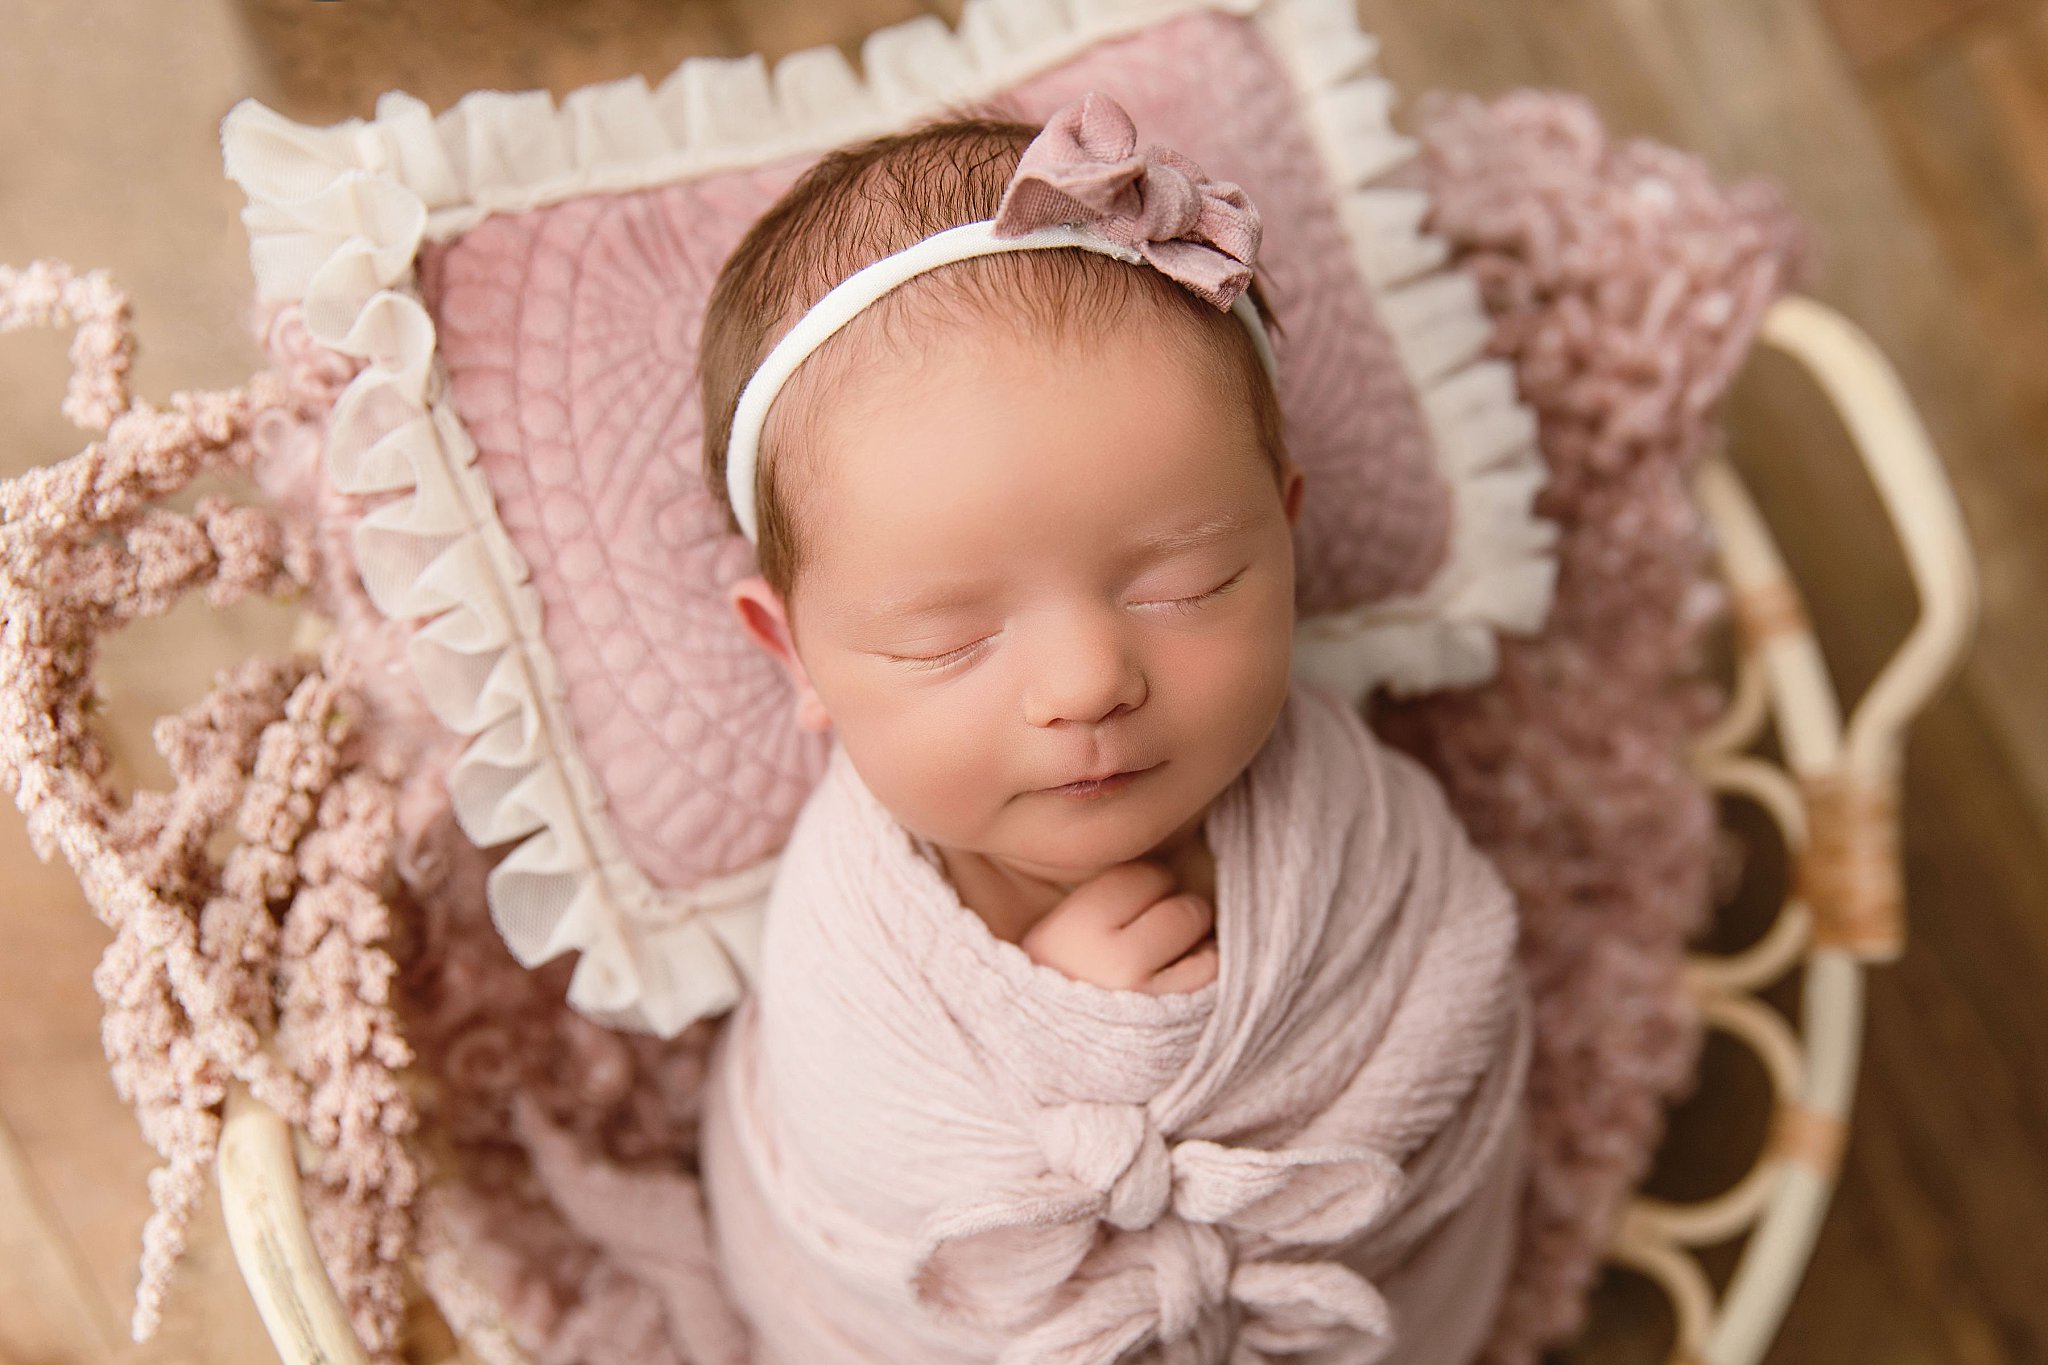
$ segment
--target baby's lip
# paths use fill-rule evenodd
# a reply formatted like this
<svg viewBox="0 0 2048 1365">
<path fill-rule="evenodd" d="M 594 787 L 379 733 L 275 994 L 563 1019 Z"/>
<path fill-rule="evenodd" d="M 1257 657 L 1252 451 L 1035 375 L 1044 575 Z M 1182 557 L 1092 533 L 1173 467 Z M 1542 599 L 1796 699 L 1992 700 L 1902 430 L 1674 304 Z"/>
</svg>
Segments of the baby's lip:
<svg viewBox="0 0 2048 1365">
<path fill-rule="evenodd" d="M 1064 782 L 1052 784 L 1040 790 L 1056 790 L 1061 787 L 1087 782 L 1098 782 L 1123 773 L 1141 773 L 1159 765 L 1155 763 L 1149 765 L 1102 769 L 1068 779 Z"/>
</svg>

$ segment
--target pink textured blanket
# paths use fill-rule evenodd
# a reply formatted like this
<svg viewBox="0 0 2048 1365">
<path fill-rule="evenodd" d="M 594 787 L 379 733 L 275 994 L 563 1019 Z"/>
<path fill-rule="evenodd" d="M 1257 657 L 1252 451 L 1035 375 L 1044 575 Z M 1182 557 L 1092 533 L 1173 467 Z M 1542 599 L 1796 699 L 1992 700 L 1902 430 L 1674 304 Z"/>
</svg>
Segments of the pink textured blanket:
<svg viewBox="0 0 2048 1365">
<path fill-rule="evenodd" d="M 1219 979 L 1193 993 L 1158 996 L 1099 988 L 1035 963 L 961 904 L 930 853 L 867 790 L 841 748 L 793 829 L 768 910 L 761 979 L 720 1034 L 707 1083 L 701 1157 L 724 1288 L 753 1330 L 753 1365 L 855 1365 L 982 1361 L 1066 1365 L 1401 1361 L 1406 1365 L 1469 1361 L 1485 1338 L 1510 1260 L 1522 1170 L 1522 1093 L 1531 1036 L 1510 893 L 1464 836 L 1427 770 L 1375 740 L 1355 711 L 1333 695 L 1297 681 L 1265 748 L 1213 808 L 1206 831 L 1215 860 Z"/>
</svg>

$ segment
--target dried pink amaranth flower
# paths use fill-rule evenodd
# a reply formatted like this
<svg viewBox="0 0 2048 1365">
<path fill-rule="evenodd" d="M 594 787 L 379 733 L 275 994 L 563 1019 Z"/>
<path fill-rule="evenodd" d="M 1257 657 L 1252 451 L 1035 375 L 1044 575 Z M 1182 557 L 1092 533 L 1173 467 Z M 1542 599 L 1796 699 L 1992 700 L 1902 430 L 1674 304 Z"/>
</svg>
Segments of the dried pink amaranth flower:
<svg viewBox="0 0 2048 1365">
<path fill-rule="evenodd" d="M 153 729 L 176 785 L 121 801 L 108 782 L 109 756 L 92 723 L 98 640 L 136 617 L 161 613 L 193 588 L 222 608 L 251 596 L 296 597 L 317 579 L 314 541 L 268 510 L 205 497 L 189 516 L 156 504 L 207 471 L 247 473 L 258 424 L 307 420 L 316 401 L 273 373 L 227 393 L 173 395 L 166 410 L 130 400 L 124 381 L 133 350 L 125 299 L 99 274 L 80 277 L 58 262 L 39 262 L 23 271 L 0 268 L 0 327 L 75 324 L 67 416 L 106 435 L 73 457 L 0 484 L 0 772 L 24 813 L 39 857 L 63 852 L 113 938 L 93 978 L 106 1006 L 101 1034 L 115 1085 L 165 1164 L 152 1174 L 133 1330 L 139 1340 L 154 1332 L 188 1222 L 218 1149 L 223 1099 L 236 1081 L 326 1145 L 306 1187 L 316 1239 L 365 1343 L 383 1360 L 393 1359 L 402 1310 L 398 1270 L 412 1243 L 408 1210 L 419 1183 L 407 1142 L 416 1119 L 396 1073 L 411 1060 L 389 1002 L 395 775 L 373 767 L 350 727 L 364 706 L 337 646 L 317 658 L 252 659 L 223 672 L 211 694 Z M 222 858 L 211 852 L 223 832 L 236 838 Z"/>
</svg>

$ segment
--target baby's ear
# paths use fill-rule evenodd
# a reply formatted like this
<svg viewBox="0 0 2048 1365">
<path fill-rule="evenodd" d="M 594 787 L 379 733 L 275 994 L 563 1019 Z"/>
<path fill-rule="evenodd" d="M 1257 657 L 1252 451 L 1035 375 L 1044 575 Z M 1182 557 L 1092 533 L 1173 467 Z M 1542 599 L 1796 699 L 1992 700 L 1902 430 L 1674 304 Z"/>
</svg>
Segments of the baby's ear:
<svg viewBox="0 0 2048 1365">
<path fill-rule="evenodd" d="M 1283 477 L 1281 489 L 1284 510 L 1290 526 L 1298 524 L 1305 479 L 1300 469 L 1291 459 L 1283 458 Z"/>
<path fill-rule="evenodd" d="M 782 666 L 797 693 L 797 720 L 802 728 L 821 733 L 830 727 L 830 718 L 795 647 L 785 603 L 763 576 L 753 575 L 736 581 L 728 591 L 728 599 L 743 632 Z"/>
</svg>

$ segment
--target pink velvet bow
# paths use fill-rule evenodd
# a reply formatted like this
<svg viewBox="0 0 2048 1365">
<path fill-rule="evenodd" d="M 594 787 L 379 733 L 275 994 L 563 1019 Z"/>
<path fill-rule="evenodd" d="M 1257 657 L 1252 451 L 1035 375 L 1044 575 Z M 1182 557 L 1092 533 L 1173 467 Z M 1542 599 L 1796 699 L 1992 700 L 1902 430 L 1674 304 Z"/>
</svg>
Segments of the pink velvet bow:
<svg viewBox="0 0 2048 1365">
<path fill-rule="evenodd" d="M 1207 179 L 1194 162 L 1159 144 L 1138 155 L 1134 123 L 1117 101 L 1092 91 L 1054 113 L 1027 149 L 1007 186 L 993 222 L 996 236 L 1016 236 L 1054 224 L 1081 224 L 1122 245 L 1138 250 L 1152 265 L 1220 309 L 1228 309 L 1249 284 L 1261 237 L 1260 215 L 1238 184 Z"/>
<path fill-rule="evenodd" d="M 1193 1339 L 1217 1308 L 1232 1307 L 1238 1320 L 1229 1365 L 1264 1365 L 1270 1358 L 1345 1343 L 1370 1343 L 1371 1359 L 1392 1346 L 1393 1328 L 1385 1298 L 1365 1278 L 1338 1262 L 1240 1255 L 1240 1239 L 1254 1236 L 1272 1249 L 1352 1244 L 1380 1219 L 1406 1184 L 1398 1164 L 1367 1146 L 1340 1146 L 1268 1151 L 1190 1139 L 1168 1145 L 1142 1105 L 1079 1102 L 1047 1107 L 1034 1122 L 1050 1170 L 1021 1185 L 935 1212 L 925 1225 L 911 1287 L 921 1306 L 987 1327 L 1018 1331 L 999 1358 L 1001 1365 L 1099 1365 L 1144 1347 L 1133 1360 L 1169 1365 L 1203 1356 Z M 1056 1313 L 1046 1315 L 1070 1278 L 1081 1292 Z M 1103 1222 L 1122 1230 L 1098 1244 Z"/>
</svg>

